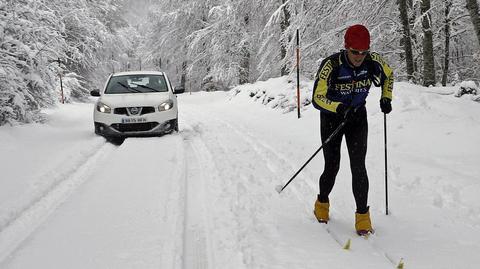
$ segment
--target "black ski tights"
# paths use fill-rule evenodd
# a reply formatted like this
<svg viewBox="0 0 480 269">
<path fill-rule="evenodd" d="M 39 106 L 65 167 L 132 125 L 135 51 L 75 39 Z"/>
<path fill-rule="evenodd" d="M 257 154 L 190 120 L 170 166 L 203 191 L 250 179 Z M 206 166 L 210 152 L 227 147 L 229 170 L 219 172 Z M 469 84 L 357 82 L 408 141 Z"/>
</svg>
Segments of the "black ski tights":
<svg viewBox="0 0 480 269">
<path fill-rule="evenodd" d="M 350 159 L 350 164 L 352 175 L 352 187 L 357 209 L 357 213 L 365 213 L 369 210 L 367 206 L 369 183 L 365 163 L 367 148 L 368 126 L 366 108 L 362 107 L 352 114 L 343 128 L 323 149 L 325 164 L 324 171 L 319 180 L 320 193 L 318 198 L 320 202 L 329 202 L 329 195 L 334 185 L 336 176 L 339 170 L 340 164 L 340 156 L 342 139 L 344 135 Z M 321 112 L 321 138 L 323 143 L 343 121 L 337 114 Z"/>
</svg>

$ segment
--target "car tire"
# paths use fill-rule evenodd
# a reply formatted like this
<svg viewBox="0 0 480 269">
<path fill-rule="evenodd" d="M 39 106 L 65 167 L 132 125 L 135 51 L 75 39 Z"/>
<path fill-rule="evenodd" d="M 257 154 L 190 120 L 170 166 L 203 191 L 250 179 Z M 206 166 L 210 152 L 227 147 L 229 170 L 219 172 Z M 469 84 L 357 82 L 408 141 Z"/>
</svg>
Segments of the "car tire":
<svg viewBox="0 0 480 269">
<path fill-rule="evenodd" d="M 107 141 L 108 142 L 114 145 L 118 146 L 122 144 L 124 142 L 125 138 L 123 137 L 116 137 L 104 136 Z"/>
<path fill-rule="evenodd" d="M 102 135 L 98 128 L 98 127 L 95 123 L 94 126 L 94 132 L 96 135 L 100 135 L 101 136 Z"/>
<path fill-rule="evenodd" d="M 179 131 L 178 122 L 178 118 L 174 120 L 173 121 L 173 127 L 172 127 L 175 132 L 178 132 Z"/>
</svg>

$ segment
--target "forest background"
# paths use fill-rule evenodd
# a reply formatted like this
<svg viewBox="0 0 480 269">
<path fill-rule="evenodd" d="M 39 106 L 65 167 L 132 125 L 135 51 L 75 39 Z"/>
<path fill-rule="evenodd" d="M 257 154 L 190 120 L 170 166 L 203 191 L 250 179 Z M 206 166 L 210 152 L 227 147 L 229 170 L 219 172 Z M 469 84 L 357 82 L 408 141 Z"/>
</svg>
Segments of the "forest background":
<svg viewBox="0 0 480 269">
<path fill-rule="evenodd" d="M 62 100 L 68 102 L 86 100 L 91 89 L 102 87 L 109 74 L 120 71 L 149 69 L 166 71 L 175 84 L 184 86 L 189 91 L 210 91 L 227 90 L 238 85 L 281 76 L 292 76 L 296 70 L 296 33 L 298 28 L 300 43 L 300 70 L 302 79 L 310 80 L 314 78 L 319 64 L 323 58 L 343 48 L 343 35 L 348 26 L 358 23 L 366 25 L 370 30 L 372 38 L 371 50 L 380 53 L 394 69 L 396 79 L 426 86 L 435 85 L 456 85 L 465 80 L 479 81 L 480 77 L 479 63 L 480 23 L 477 0 L 230 0 L 171 0 L 107 0 L 103 1 L 83 0 L 0 0 L 0 125 L 42 121 L 41 108 L 55 106 Z"/>
</svg>

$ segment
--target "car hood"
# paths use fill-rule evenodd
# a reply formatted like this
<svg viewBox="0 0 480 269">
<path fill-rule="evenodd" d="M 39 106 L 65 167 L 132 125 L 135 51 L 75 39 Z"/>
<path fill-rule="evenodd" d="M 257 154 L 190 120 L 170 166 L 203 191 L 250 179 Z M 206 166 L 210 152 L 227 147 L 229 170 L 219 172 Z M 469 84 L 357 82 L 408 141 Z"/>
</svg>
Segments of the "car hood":
<svg viewBox="0 0 480 269">
<path fill-rule="evenodd" d="M 143 93 L 121 94 L 102 94 L 100 101 L 110 106 L 115 107 L 123 107 L 146 106 L 157 106 L 171 98 L 170 97 L 169 92 L 163 92 L 159 93 Z"/>
</svg>

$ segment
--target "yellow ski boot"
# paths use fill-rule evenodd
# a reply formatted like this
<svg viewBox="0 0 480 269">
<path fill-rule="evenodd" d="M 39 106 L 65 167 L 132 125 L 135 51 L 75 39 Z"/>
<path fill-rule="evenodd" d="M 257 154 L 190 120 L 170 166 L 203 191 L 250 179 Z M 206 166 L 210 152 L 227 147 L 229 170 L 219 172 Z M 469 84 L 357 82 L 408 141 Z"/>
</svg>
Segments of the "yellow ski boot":
<svg viewBox="0 0 480 269">
<path fill-rule="evenodd" d="M 319 199 L 316 199 L 314 206 L 314 214 L 317 219 L 320 223 L 327 223 L 329 219 L 329 203 L 322 203 L 317 200 Z"/>
<path fill-rule="evenodd" d="M 355 226 L 357 234 L 361 236 L 367 236 L 374 233 L 374 231 L 372 228 L 371 222 L 370 215 L 369 211 L 368 211 L 364 214 L 355 213 Z"/>
</svg>

